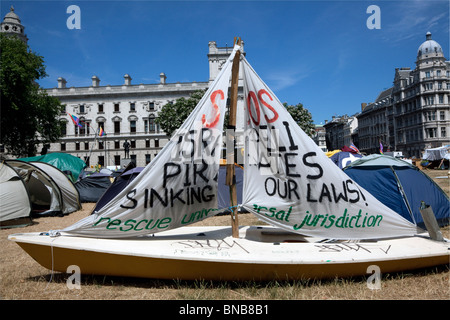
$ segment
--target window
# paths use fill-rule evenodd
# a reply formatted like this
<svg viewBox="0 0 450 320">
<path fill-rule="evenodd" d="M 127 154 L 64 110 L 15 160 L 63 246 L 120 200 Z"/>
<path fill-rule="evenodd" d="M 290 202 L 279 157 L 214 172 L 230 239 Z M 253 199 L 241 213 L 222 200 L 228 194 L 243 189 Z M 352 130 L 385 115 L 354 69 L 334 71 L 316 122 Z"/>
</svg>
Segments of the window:
<svg viewBox="0 0 450 320">
<path fill-rule="evenodd" d="M 114 124 L 114 133 L 116 134 L 120 134 L 120 121 L 115 121 Z"/>
<path fill-rule="evenodd" d="M 445 120 L 445 111 L 440 111 L 440 120 Z"/>
<path fill-rule="evenodd" d="M 105 164 L 104 160 L 104 156 L 99 156 L 98 159 L 98 163 L 100 166 L 104 166 Z"/>
<path fill-rule="evenodd" d="M 130 120 L 130 132 L 132 133 L 136 133 L 136 121 L 132 120 L 131 122 Z"/>
<path fill-rule="evenodd" d="M 84 148 L 85 150 L 89 150 L 89 143 L 87 142 L 84 143 Z"/>
<path fill-rule="evenodd" d="M 154 110 L 155 109 L 155 105 L 154 102 L 150 102 L 149 105 L 150 110 Z"/>
<path fill-rule="evenodd" d="M 149 162 L 150 164 L 151 159 L 151 155 L 150 154 L 146 154 L 145 156 L 145 160 L 146 166 Z"/>
<path fill-rule="evenodd" d="M 150 148 L 150 140 L 146 139 L 145 144 L 146 148 Z"/>
<path fill-rule="evenodd" d="M 436 136 L 437 128 L 428 128 L 430 129 L 426 129 L 427 137 L 428 138 L 435 138 Z"/>
<path fill-rule="evenodd" d="M 444 100 L 444 96 L 442 95 L 443 94 L 439 95 L 439 103 L 441 104 L 445 103 L 442 101 Z"/>
<path fill-rule="evenodd" d="M 104 130 L 105 130 L 104 126 L 104 122 L 98 122 L 98 127 L 103 129 Z"/>
<path fill-rule="evenodd" d="M 98 113 L 103 113 L 104 111 L 104 105 L 102 104 L 98 104 Z"/>
<path fill-rule="evenodd" d="M 441 70 L 437 70 L 436 72 L 436 76 L 439 77 L 441 76 Z"/>
<path fill-rule="evenodd" d="M 99 147 L 99 149 L 102 149 L 100 150 L 104 149 L 104 145 L 103 141 L 98 141 Z"/>
<path fill-rule="evenodd" d="M 120 104 L 118 103 L 114 103 L 114 112 L 120 112 L 120 106 L 119 108 Z"/>
<path fill-rule="evenodd" d="M 120 141 L 115 141 L 114 144 L 114 148 L 116 149 L 120 149 Z"/>
<path fill-rule="evenodd" d="M 148 120 L 144 120 L 144 132 L 147 133 L 148 131 Z"/>
<path fill-rule="evenodd" d="M 61 143 L 60 146 L 60 150 L 62 151 L 66 151 L 66 144 L 65 143 Z"/>
<path fill-rule="evenodd" d="M 114 158 L 114 163 L 116 166 L 120 166 L 120 155 L 115 155 Z"/>
<path fill-rule="evenodd" d="M 446 127 L 441 127 L 441 137 L 446 137 Z"/>
<path fill-rule="evenodd" d="M 63 121 L 61 121 L 60 124 L 61 128 L 61 132 L 62 136 L 66 136 L 67 132 L 67 122 Z"/>
<path fill-rule="evenodd" d="M 155 119 L 153 115 L 152 114 L 149 118 L 149 131 L 150 133 L 154 133 L 155 131 Z"/>
<path fill-rule="evenodd" d="M 430 78 L 430 73 L 428 70 L 425 74 L 426 78 Z"/>
<path fill-rule="evenodd" d="M 159 139 L 155 139 L 155 148 L 159 148 Z"/>
<path fill-rule="evenodd" d="M 82 104 L 79 106 L 80 112 L 81 113 L 85 113 L 85 106 L 86 105 Z"/>
<path fill-rule="evenodd" d="M 136 107 L 134 102 L 131 102 L 130 105 L 130 111 L 134 111 L 132 112 L 136 111 Z"/>
<path fill-rule="evenodd" d="M 130 143 L 130 148 L 136 148 L 136 141 L 135 140 L 131 140 Z"/>
<path fill-rule="evenodd" d="M 433 105 L 434 103 L 434 97 L 432 96 L 428 96 L 426 97 L 425 98 L 425 105 Z"/>
</svg>

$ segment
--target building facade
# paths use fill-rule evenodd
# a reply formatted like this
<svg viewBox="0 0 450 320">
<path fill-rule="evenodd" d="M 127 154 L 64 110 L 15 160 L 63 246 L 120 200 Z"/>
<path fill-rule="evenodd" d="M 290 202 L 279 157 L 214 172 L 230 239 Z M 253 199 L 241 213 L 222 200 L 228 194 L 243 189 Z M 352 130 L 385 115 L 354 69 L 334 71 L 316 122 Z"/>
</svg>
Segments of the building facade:
<svg viewBox="0 0 450 320">
<path fill-rule="evenodd" d="M 160 73 L 160 82 L 156 84 L 133 84 L 131 76 L 125 73 L 123 85 L 100 85 L 100 78 L 95 75 L 91 78 L 92 84 L 88 87 L 69 87 L 64 78 L 58 78 L 58 86 L 52 89 L 46 89 L 48 94 L 58 98 L 65 107 L 65 111 L 59 117 L 64 126 L 63 135 L 58 143 L 51 143 L 47 152 L 62 152 L 69 153 L 82 159 L 90 166 L 98 165 L 118 168 L 123 165 L 125 157 L 134 162 L 138 166 L 144 166 L 154 159 L 167 142 L 169 138 L 155 122 L 162 107 L 166 104 L 171 103 L 180 98 L 188 98 L 193 92 L 206 89 L 219 73 L 223 64 L 231 52 L 231 48 L 218 48 L 216 42 L 212 41 L 209 44 L 209 51 L 207 55 L 209 64 L 209 80 L 204 82 L 174 83 L 167 82 L 167 77 L 164 73 Z M 81 127 L 74 124 L 71 118 L 72 115 L 79 119 Z M 129 156 L 125 154 L 125 143 L 129 143 Z M 97 135 L 100 129 L 106 134 L 102 136 Z M 241 96 L 240 102 L 244 101 Z"/>
<path fill-rule="evenodd" d="M 428 31 L 425 41 L 420 45 L 417 54 L 416 67 L 413 71 L 409 68 L 396 68 L 392 87 L 381 92 L 374 103 L 362 104 L 362 110 L 358 117 L 358 124 L 359 146 L 360 151 L 368 153 L 379 153 L 379 144 L 383 145 L 385 151 L 401 151 L 405 157 L 421 158 L 425 149 L 443 146 L 450 143 L 450 63 L 444 56 L 442 48 L 436 41 L 432 40 L 432 35 Z"/>
<path fill-rule="evenodd" d="M 326 147 L 328 151 L 340 149 L 345 146 L 350 146 L 353 142 L 357 147 L 359 143 L 358 140 L 358 122 L 357 115 L 348 116 L 347 114 L 343 116 L 333 116 L 331 121 L 325 120 L 325 124 L 323 126 L 325 129 L 325 135 Z"/>
</svg>

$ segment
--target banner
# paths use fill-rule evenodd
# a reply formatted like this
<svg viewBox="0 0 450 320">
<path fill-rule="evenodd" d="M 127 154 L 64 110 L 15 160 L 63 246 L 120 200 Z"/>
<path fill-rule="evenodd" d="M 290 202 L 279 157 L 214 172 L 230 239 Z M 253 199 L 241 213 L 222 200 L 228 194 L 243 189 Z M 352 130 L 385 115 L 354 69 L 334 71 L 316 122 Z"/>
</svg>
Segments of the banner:
<svg viewBox="0 0 450 320">
<path fill-rule="evenodd" d="M 218 76 L 188 118 L 154 160 L 122 191 L 99 211 L 60 232 L 87 236 L 119 238 L 159 232 L 194 223 L 218 213 L 217 202 L 217 185 L 220 155 L 222 144 L 223 125 L 233 58 L 240 46 L 236 46 Z"/>
<path fill-rule="evenodd" d="M 337 239 L 356 239 L 381 238 L 413 235 L 417 233 L 417 227 L 384 205 L 351 179 L 328 158 L 312 139 L 308 137 L 294 121 L 286 109 L 264 82 L 260 79 L 244 57 L 242 64 L 244 75 L 244 99 L 246 103 L 246 126 L 245 165 L 243 206 L 263 220 L 271 224 L 290 231 L 310 236 Z"/>
</svg>

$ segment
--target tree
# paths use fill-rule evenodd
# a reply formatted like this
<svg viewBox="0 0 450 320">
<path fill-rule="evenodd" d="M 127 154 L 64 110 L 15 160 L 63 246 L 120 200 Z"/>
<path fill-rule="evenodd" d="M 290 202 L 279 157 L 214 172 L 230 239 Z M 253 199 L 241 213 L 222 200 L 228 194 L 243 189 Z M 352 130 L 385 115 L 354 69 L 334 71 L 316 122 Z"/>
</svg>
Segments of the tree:
<svg viewBox="0 0 450 320">
<path fill-rule="evenodd" d="M 283 104 L 294 120 L 306 134 L 310 137 L 312 137 L 314 133 L 315 127 L 313 123 L 312 116 L 310 112 L 302 106 L 304 105 L 300 103 L 294 106 L 283 103 Z"/>
<path fill-rule="evenodd" d="M 168 136 L 172 136 L 173 133 L 181 126 L 198 103 L 202 98 L 206 90 L 199 90 L 192 93 L 188 99 L 184 98 L 184 97 L 177 99 L 175 103 L 169 103 L 163 106 L 158 116 L 155 121 Z"/>
<path fill-rule="evenodd" d="M 10 37 L 0 34 L 0 95 L 1 109 L 0 118 L 1 132 L 0 141 L 8 152 L 15 156 L 35 156 L 37 146 L 41 143 L 45 145 L 51 142 L 56 142 L 61 135 L 61 125 L 57 117 L 63 109 L 58 99 L 47 95 L 45 91 L 39 87 L 36 81 L 47 76 L 43 58 L 30 50 L 26 43 L 15 37 Z"/>
</svg>

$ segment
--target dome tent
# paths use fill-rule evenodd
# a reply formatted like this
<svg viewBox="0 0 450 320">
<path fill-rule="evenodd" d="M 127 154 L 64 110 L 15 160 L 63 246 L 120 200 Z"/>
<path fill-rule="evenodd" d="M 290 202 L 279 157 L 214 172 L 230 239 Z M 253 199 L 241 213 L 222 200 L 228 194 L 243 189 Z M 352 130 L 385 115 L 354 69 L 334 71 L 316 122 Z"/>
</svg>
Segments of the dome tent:
<svg viewBox="0 0 450 320">
<path fill-rule="evenodd" d="M 40 163 L 26 162 L 18 160 L 6 160 L 6 163 L 16 171 L 23 180 L 27 189 L 30 201 L 32 205 L 32 216 L 46 216 L 68 214 L 81 209 L 78 193 L 72 182 L 68 179 L 66 175 L 56 168 L 46 163 Z"/>
<path fill-rule="evenodd" d="M 424 222 L 420 210 L 421 200 L 431 206 L 438 223 L 441 227 L 449 224 L 450 214 L 450 203 L 449 198 L 443 190 L 431 179 L 416 167 L 402 160 L 392 157 L 378 154 L 374 154 L 362 158 L 352 163 L 343 169 L 346 174 L 375 197 L 381 202 L 405 218 L 423 228 Z"/>
<path fill-rule="evenodd" d="M 86 166 L 85 162 L 79 158 L 69 154 L 63 153 L 49 153 L 44 155 L 32 157 L 24 158 L 20 158 L 17 160 L 28 162 L 41 162 L 50 164 L 55 167 L 64 172 L 70 172 L 70 178 L 73 182 L 77 181 L 80 174 Z"/>
<path fill-rule="evenodd" d="M 32 223 L 31 216 L 31 204 L 26 186 L 19 174 L 10 166 L 5 162 L 0 163 L 0 228 L 22 227 Z"/>
</svg>

